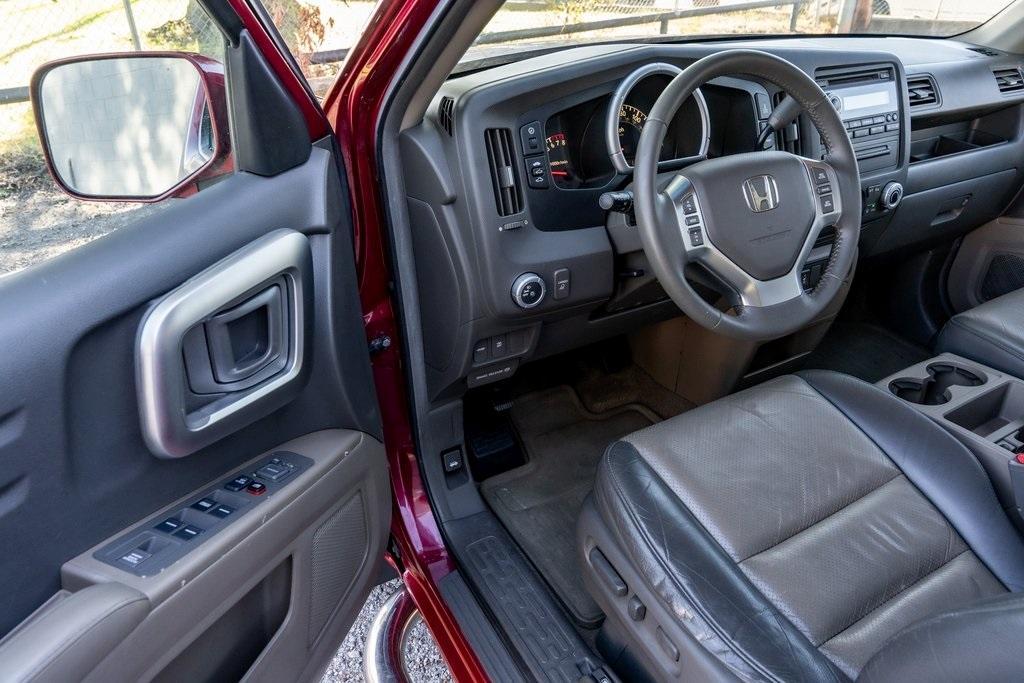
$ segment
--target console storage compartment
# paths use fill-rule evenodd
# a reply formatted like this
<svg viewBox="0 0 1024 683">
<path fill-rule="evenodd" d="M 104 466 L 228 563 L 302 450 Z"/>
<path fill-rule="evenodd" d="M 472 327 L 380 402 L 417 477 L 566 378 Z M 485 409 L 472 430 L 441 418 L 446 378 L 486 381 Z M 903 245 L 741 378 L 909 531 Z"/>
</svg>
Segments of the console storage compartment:
<svg viewBox="0 0 1024 683">
<path fill-rule="evenodd" d="M 1006 138 L 990 132 L 972 127 L 965 123 L 952 127 L 944 127 L 940 129 L 928 129 L 922 132 L 923 136 L 912 140 L 910 162 L 912 164 L 936 158 L 980 149 L 986 147 L 1007 142 Z M 931 135 L 927 134 L 936 130 L 946 131 Z"/>
<path fill-rule="evenodd" d="M 906 401 L 917 410 L 942 426 L 972 451 L 986 470 L 1004 506 L 1009 509 L 1015 505 L 1010 479 L 1008 462 L 1019 453 L 1024 453 L 1024 381 L 953 354 L 942 354 L 937 357 L 924 361 L 880 381 L 878 385 Z"/>
</svg>

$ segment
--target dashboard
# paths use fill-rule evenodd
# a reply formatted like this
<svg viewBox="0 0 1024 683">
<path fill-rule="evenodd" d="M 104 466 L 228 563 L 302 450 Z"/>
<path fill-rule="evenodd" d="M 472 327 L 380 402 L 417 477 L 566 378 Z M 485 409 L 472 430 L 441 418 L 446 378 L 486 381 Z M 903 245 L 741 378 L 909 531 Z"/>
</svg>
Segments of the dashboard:
<svg viewBox="0 0 1024 683">
<path fill-rule="evenodd" d="M 996 217 L 1024 183 L 1024 89 L 1003 91 L 999 73 L 1024 68 L 1024 56 L 989 52 L 952 40 L 834 37 L 643 45 L 598 45 L 568 49 L 450 79 L 434 99 L 424 120 L 402 132 L 400 146 L 421 301 L 444 301 L 424 308 L 423 336 L 431 399 L 460 395 L 466 388 L 508 377 L 524 362 L 590 343 L 680 314 L 650 273 L 629 211 L 607 211 L 599 204 L 602 194 L 629 190 L 637 142 L 655 102 L 676 71 L 713 52 L 734 47 L 760 49 L 789 60 L 817 81 L 839 111 L 858 158 L 864 202 L 860 256 L 864 258 L 915 249 L 962 234 Z M 659 171 L 670 172 L 705 158 L 752 151 L 782 93 L 768 82 L 741 74 L 704 83 L 672 119 L 659 159 Z M 824 155 L 824 143 L 805 115 L 767 139 L 767 147 L 815 159 Z M 815 246 L 815 259 L 826 260 L 831 247 L 827 240 Z M 816 272 L 810 267 L 806 275 L 810 287 Z"/>
</svg>

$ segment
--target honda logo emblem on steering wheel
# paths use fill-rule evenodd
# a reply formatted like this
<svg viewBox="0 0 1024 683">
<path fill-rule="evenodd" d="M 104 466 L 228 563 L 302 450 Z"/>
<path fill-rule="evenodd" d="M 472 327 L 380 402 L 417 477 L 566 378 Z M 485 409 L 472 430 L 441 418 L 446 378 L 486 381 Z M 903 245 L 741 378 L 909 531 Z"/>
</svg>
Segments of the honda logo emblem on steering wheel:
<svg viewBox="0 0 1024 683">
<path fill-rule="evenodd" d="M 776 181 L 771 175 L 760 175 L 745 180 L 742 187 L 745 200 L 749 208 L 754 212 L 765 212 L 776 208 L 779 203 L 779 196 Z"/>
</svg>

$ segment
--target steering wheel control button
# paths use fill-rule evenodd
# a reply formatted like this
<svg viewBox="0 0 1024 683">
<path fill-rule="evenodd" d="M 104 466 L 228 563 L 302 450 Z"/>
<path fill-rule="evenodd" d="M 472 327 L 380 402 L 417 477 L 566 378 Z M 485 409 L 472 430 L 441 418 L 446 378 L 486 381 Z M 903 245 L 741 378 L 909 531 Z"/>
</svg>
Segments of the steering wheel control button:
<svg viewBox="0 0 1024 683">
<path fill-rule="evenodd" d="M 182 520 L 175 518 L 169 518 L 153 527 L 158 531 L 170 534 L 179 529 L 183 524 Z"/>
<path fill-rule="evenodd" d="M 826 183 L 821 185 L 817 186 L 817 191 L 819 195 L 832 194 L 832 189 L 831 184 Z"/>
<path fill-rule="evenodd" d="M 204 498 L 192 504 L 191 507 L 202 512 L 208 512 L 217 505 L 217 501 L 210 498 Z"/>
<path fill-rule="evenodd" d="M 562 268 L 555 271 L 553 275 L 553 298 L 556 300 L 562 300 L 568 298 L 570 294 L 571 284 L 571 277 L 569 269 Z"/>
<path fill-rule="evenodd" d="M 543 150 L 543 145 L 541 133 L 541 125 L 539 121 L 534 121 L 521 127 L 520 132 L 524 155 L 540 154 Z"/>
<path fill-rule="evenodd" d="M 530 187 L 541 189 L 548 187 L 548 174 L 546 162 L 541 155 L 536 157 L 528 157 L 525 161 L 528 182 Z"/>
<path fill-rule="evenodd" d="M 203 532 L 203 529 L 191 524 L 185 526 L 174 533 L 174 536 L 187 540 L 191 540 Z"/>
<path fill-rule="evenodd" d="M 546 287 L 543 279 L 538 275 L 534 273 L 524 273 L 517 278 L 512 286 L 511 293 L 513 301 L 521 308 L 528 309 L 538 306 L 544 299 L 546 292 Z"/>
<path fill-rule="evenodd" d="M 696 247 L 703 246 L 704 242 L 702 233 L 700 229 L 692 229 L 689 231 L 689 235 L 691 247 Z"/>
<path fill-rule="evenodd" d="M 832 194 L 826 194 L 820 197 L 820 203 L 822 212 L 827 214 L 835 211 L 834 199 Z"/>
<path fill-rule="evenodd" d="M 246 488 L 252 481 L 251 477 L 245 475 L 241 475 L 225 484 L 224 487 L 227 490 L 236 492 Z"/>
<path fill-rule="evenodd" d="M 257 481 L 253 481 L 246 486 L 246 491 L 251 495 L 257 496 L 262 495 L 266 493 L 267 487 L 264 483 Z"/>
<path fill-rule="evenodd" d="M 813 177 L 815 184 L 819 186 L 824 185 L 829 183 L 829 178 L 827 172 L 824 168 L 820 167 L 813 167 Z"/>
<path fill-rule="evenodd" d="M 685 225 L 688 227 L 700 226 L 700 218 L 696 215 L 685 216 Z"/>
<path fill-rule="evenodd" d="M 683 198 L 682 203 L 683 212 L 688 216 L 697 214 L 696 202 L 693 194 L 688 194 Z"/>
</svg>

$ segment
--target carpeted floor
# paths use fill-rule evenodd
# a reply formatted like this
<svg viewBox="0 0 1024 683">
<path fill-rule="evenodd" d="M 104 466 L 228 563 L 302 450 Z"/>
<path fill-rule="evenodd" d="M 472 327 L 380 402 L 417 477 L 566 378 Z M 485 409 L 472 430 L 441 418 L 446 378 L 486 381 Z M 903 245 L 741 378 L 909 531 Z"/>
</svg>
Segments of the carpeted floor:
<svg viewBox="0 0 1024 683">
<path fill-rule="evenodd" d="M 876 382 L 896 372 L 928 358 L 932 355 L 928 350 L 902 338 L 877 325 L 862 323 L 841 321 L 835 323 L 817 348 L 807 356 L 803 365 L 804 369 L 826 369 L 846 373 L 871 383 Z"/>
<path fill-rule="evenodd" d="M 632 367 L 610 375 L 586 377 L 574 387 L 562 385 L 516 398 L 511 409 L 512 420 L 527 454 L 527 464 L 486 480 L 481 487 L 486 500 L 580 626 L 593 627 L 599 624 L 603 614 L 584 588 L 577 558 L 575 527 L 582 504 L 592 487 L 598 461 L 608 445 L 618 438 L 693 407 L 684 400 L 659 386 L 641 370 Z"/>
</svg>

